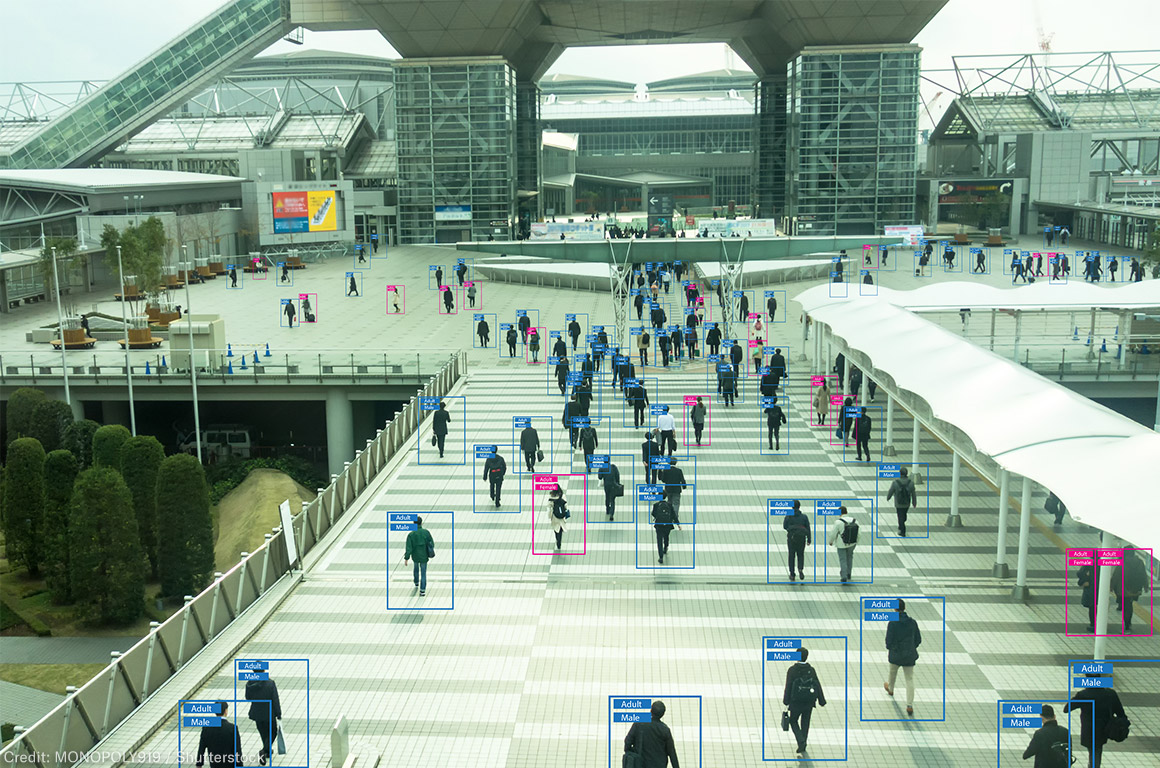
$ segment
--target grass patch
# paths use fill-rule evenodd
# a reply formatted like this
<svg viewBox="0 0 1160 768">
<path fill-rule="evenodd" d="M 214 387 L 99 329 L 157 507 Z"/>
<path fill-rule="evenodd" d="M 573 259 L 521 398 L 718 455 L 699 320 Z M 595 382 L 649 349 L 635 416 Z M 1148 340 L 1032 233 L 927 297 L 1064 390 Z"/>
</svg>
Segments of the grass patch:
<svg viewBox="0 0 1160 768">
<path fill-rule="evenodd" d="M 0 679 L 64 696 L 67 685 L 81 686 L 106 667 L 102 664 L 0 664 Z"/>
</svg>

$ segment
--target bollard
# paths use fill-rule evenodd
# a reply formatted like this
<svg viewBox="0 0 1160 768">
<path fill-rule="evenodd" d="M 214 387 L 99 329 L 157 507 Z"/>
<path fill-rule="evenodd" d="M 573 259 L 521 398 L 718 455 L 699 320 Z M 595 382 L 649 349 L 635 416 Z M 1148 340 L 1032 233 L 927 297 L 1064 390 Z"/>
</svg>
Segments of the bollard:
<svg viewBox="0 0 1160 768">
<path fill-rule="evenodd" d="M 232 346 L 231 344 L 227 344 L 227 357 L 233 357 Z"/>
</svg>

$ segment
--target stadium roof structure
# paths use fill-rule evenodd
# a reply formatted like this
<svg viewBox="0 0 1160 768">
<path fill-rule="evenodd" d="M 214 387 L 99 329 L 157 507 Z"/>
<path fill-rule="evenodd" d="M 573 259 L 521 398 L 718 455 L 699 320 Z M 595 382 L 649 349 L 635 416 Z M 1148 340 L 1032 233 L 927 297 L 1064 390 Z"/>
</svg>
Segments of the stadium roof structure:
<svg viewBox="0 0 1160 768">
<path fill-rule="evenodd" d="M 798 297 L 806 313 L 871 362 L 884 382 L 918 400 L 931 417 L 945 426 L 944 434 L 960 436 L 970 443 L 955 446 L 965 457 L 980 454 L 1001 468 L 1030 479 L 1051 490 L 1067 505 L 1071 518 L 1141 546 L 1160 550 L 1160 527 L 1145 524 L 1147 499 L 1154 498 L 1160 457 L 1159 434 L 1012 361 L 980 347 L 908 310 L 906 291 L 873 297 L 830 298 L 828 285 L 808 289 Z M 1122 481 L 1112 484 L 1091 482 L 1092 466 L 1115 466 Z M 1118 289 L 1104 289 L 1104 306 L 1116 308 Z M 1030 296 L 1033 286 L 1006 292 Z M 1030 298 L 1032 307 L 1044 300 L 1038 295 Z M 964 298 L 956 306 L 971 306 Z"/>
<path fill-rule="evenodd" d="M 366 128 L 366 120 L 362 114 L 298 114 L 276 113 L 272 115 L 211 115 L 171 118 L 157 121 L 117 148 L 117 152 L 129 154 L 220 151 L 225 152 L 257 148 L 325 149 L 339 147 L 350 148 Z"/>
<path fill-rule="evenodd" d="M 80 168 L 76 169 L 0 169 L 0 186 L 79 193 L 99 193 L 111 190 L 137 191 L 161 188 L 168 189 L 219 184 L 237 185 L 243 180 L 236 177 L 197 173 L 155 170 L 135 169 Z"/>
</svg>

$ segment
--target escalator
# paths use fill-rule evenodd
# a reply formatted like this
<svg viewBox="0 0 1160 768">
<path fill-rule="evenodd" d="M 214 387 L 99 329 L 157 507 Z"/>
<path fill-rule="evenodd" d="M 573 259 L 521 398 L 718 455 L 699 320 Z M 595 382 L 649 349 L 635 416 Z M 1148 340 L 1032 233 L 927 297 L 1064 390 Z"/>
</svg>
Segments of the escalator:
<svg viewBox="0 0 1160 768">
<path fill-rule="evenodd" d="M 197 94 L 202 88 L 277 41 L 290 29 L 289 0 L 233 0 L 91 95 L 0 156 L 0 168 L 50 169 L 88 166 L 132 136 Z"/>
</svg>

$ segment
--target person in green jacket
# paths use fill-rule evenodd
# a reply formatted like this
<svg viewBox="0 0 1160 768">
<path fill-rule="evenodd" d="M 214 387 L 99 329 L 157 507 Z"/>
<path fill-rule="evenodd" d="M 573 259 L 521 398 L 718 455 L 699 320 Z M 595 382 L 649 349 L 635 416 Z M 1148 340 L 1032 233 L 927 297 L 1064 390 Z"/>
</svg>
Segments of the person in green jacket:
<svg viewBox="0 0 1160 768">
<path fill-rule="evenodd" d="M 419 596 L 425 596 L 427 576 L 427 564 L 429 559 L 434 556 L 434 546 L 433 539 L 429 531 L 422 526 L 422 518 L 416 516 L 416 528 L 407 535 L 404 561 L 413 560 L 413 578 L 415 586 L 419 588 Z"/>
</svg>

